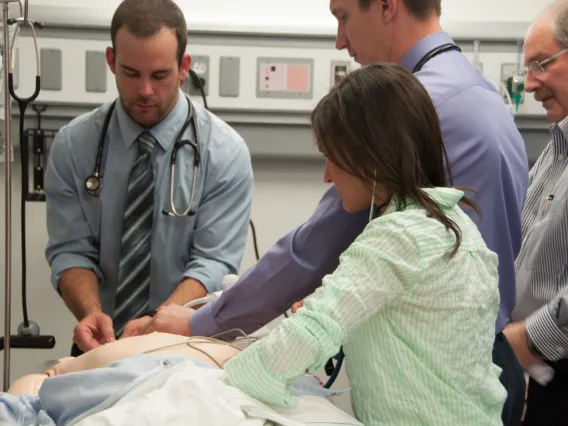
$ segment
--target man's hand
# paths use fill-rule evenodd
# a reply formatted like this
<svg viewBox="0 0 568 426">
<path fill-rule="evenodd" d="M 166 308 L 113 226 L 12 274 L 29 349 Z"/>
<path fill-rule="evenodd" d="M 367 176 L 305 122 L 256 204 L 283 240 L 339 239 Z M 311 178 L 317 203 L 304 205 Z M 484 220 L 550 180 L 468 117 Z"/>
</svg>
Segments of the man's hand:
<svg viewBox="0 0 568 426">
<path fill-rule="evenodd" d="M 192 336 L 189 325 L 190 318 L 194 311 L 192 308 L 185 308 L 179 305 L 171 304 L 170 305 L 159 307 L 149 327 L 144 332 L 145 335 L 154 332 L 162 332 L 172 334 L 187 336 Z"/>
<path fill-rule="evenodd" d="M 112 319 L 107 315 L 102 312 L 97 312 L 84 317 L 74 329 L 74 334 L 73 341 L 83 352 L 87 352 L 90 350 L 110 342 L 115 341 L 115 337 Z"/>
<path fill-rule="evenodd" d="M 523 370 L 527 371 L 529 367 L 540 362 L 541 361 L 530 352 L 528 344 L 528 336 L 524 322 L 518 322 L 507 325 L 503 332 L 512 347 L 519 362 Z"/>
<path fill-rule="evenodd" d="M 292 305 L 291 310 L 293 314 L 295 314 L 297 310 L 303 307 L 304 303 L 303 299 L 302 301 L 297 302 Z"/>
<path fill-rule="evenodd" d="M 133 320 L 127 323 L 122 334 L 121 339 L 124 338 L 136 336 L 144 334 L 144 332 L 151 324 L 154 318 L 150 316 L 145 316 L 140 318 Z"/>
<path fill-rule="evenodd" d="M 167 306 L 173 304 L 182 306 L 190 301 L 204 297 L 207 295 L 207 291 L 204 285 L 198 281 L 190 278 L 186 279 L 179 284 L 176 289 L 172 294 L 167 300 L 163 302 L 162 306 Z"/>
</svg>

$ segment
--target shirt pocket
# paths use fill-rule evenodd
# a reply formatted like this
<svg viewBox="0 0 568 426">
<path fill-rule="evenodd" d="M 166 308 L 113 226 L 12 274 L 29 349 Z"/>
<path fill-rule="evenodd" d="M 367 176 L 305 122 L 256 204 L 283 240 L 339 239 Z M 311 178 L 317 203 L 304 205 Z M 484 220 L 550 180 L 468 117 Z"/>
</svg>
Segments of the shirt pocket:
<svg viewBox="0 0 568 426">
<path fill-rule="evenodd" d="M 553 200 L 549 202 L 548 210 L 545 213 L 546 216 L 550 216 L 551 220 L 558 221 L 559 217 L 565 216 L 568 198 Z"/>
<path fill-rule="evenodd" d="M 567 199 L 561 199 L 548 201 L 548 205 L 541 211 L 541 216 L 531 231 L 530 237 L 526 240 L 527 248 L 527 267 L 529 271 L 546 278 L 553 278 L 564 269 L 565 260 L 568 254 L 568 218 L 566 214 Z"/>
</svg>

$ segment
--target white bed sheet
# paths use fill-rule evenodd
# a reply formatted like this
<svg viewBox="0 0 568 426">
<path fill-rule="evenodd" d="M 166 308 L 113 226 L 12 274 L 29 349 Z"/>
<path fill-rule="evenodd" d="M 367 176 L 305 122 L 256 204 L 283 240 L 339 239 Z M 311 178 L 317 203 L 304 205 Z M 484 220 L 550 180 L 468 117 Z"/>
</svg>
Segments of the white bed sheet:
<svg viewBox="0 0 568 426">
<path fill-rule="evenodd" d="M 297 406 L 287 408 L 269 407 L 246 395 L 238 389 L 225 383 L 226 374 L 223 370 L 200 367 L 191 361 L 187 361 L 159 373 L 125 391 L 117 392 L 101 404 L 75 420 L 73 426 L 165 425 L 172 426 L 184 425 L 201 426 L 224 425 L 254 426 L 277 425 L 288 426 L 311 425 L 337 425 L 362 426 L 362 424 L 335 406 L 324 397 L 314 396 L 299 396 Z"/>
</svg>

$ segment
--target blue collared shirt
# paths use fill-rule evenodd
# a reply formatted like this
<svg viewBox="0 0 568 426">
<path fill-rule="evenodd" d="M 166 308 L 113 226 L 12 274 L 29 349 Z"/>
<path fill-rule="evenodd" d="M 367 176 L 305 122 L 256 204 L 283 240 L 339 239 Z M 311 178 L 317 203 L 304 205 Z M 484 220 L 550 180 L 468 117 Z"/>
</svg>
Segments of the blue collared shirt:
<svg viewBox="0 0 568 426">
<path fill-rule="evenodd" d="M 151 263 L 150 308 L 156 308 L 167 299 L 184 279 L 192 278 L 202 283 L 209 292 L 220 290 L 223 277 L 238 271 L 246 243 L 253 189 L 253 176 L 249 150 L 241 137 L 228 125 L 199 105 L 194 104 L 200 143 L 200 157 L 194 203 L 195 216 L 173 217 L 162 214 L 163 209 L 170 209 L 170 177 L 172 153 L 175 138 L 187 118 L 188 108 L 186 97 L 180 89 L 177 103 L 169 115 L 149 131 L 157 141 L 152 160 L 155 184 Z M 100 135 L 109 105 L 104 105 L 75 119 L 61 129 L 52 144 L 45 179 L 45 190 L 47 202 L 47 225 L 49 237 L 46 253 L 52 272 L 52 282 L 57 290 L 63 271 L 72 268 L 89 268 L 97 274 L 103 311 L 112 316 L 118 279 L 122 229 L 129 173 L 137 153 L 135 141 L 143 129 L 131 120 L 118 100 L 108 128 L 101 170 L 103 186 L 99 197 L 90 196 L 85 189 L 85 179 L 93 173 Z M 194 172 L 194 152 L 188 145 L 178 149 L 174 181 L 174 201 L 178 211 L 184 211 L 189 204 Z M 183 139 L 196 141 L 191 124 L 184 133 Z"/>
<path fill-rule="evenodd" d="M 474 189 L 478 194 L 467 194 L 479 205 L 483 215 L 481 220 L 472 214 L 488 247 L 499 255 L 500 308 L 496 326 L 497 333 L 503 329 L 515 304 L 515 281 L 514 260 L 519 251 L 521 243 L 521 216 L 528 180 L 528 163 L 525 144 L 508 109 L 497 91 L 459 51 L 448 51 L 431 59 L 416 76 L 430 93 L 438 113 L 455 185 Z M 295 302 L 301 300 L 320 286 L 322 277 L 335 269 L 339 256 L 363 230 L 368 220 L 368 211 L 352 214 L 345 212 L 336 190 L 333 186 L 324 195 L 312 217 L 305 223 L 278 241 L 265 256 L 218 299 L 195 312 L 189 322 L 193 335 L 211 335 L 234 327 L 249 332 L 269 322 L 287 310 Z M 432 49 L 452 41 L 448 34 L 440 32 L 427 37 L 418 43 L 406 54 L 401 65 L 410 70 Z"/>
</svg>

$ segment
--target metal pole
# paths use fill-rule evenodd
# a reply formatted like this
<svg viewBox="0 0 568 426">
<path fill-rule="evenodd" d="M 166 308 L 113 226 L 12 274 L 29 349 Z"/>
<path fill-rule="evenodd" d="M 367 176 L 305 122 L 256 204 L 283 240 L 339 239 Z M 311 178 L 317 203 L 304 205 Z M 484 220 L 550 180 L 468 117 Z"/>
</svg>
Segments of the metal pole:
<svg viewBox="0 0 568 426">
<path fill-rule="evenodd" d="M 11 200 L 12 196 L 11 189 L 12 178 L 11 171 L 11 161 L 12 146 L 10 129 L 11 119 L 11 101 L 8 78 L 11 65 L 9 32 L 8 23 L 8 3 L 17 2 L 22 5 L 20 1 L 16 0 L 0 0 L 2 4 L 2 14 L 3 46 L 4 52 L 2 61 L 3 65 L 4 117 L 5 164 L 5 316 L 4 339 L 4 378 L 3 385 L 4 391 L 7 391 L 10 385 L 10 345 L 11 323 L 11 249 L 12 243 L 11 226 L 12 222 L 11 213 Z M 26 4 L 29 0 L 24 0 Z"/>
<path fill-rule="evenodd" d="M 3 385 L 5 393 L 10 385 L 10 345 L 11 323 L 11 225 L 11 164 L 12 160 L 11 157 L 12 147 L 10 129 L 10 96 L 8 84 L 8 78 L 10 63 L 10 45 L 8 23 L 8 3 L 3 3 L 2 7 L 3 15 L 2 27 L 3 29 L 3 46 L 4 50 L 3 59 L 4 113 L 5 167 L 5 316 L 4 339 L 4 378 Z"/>
</svg>

